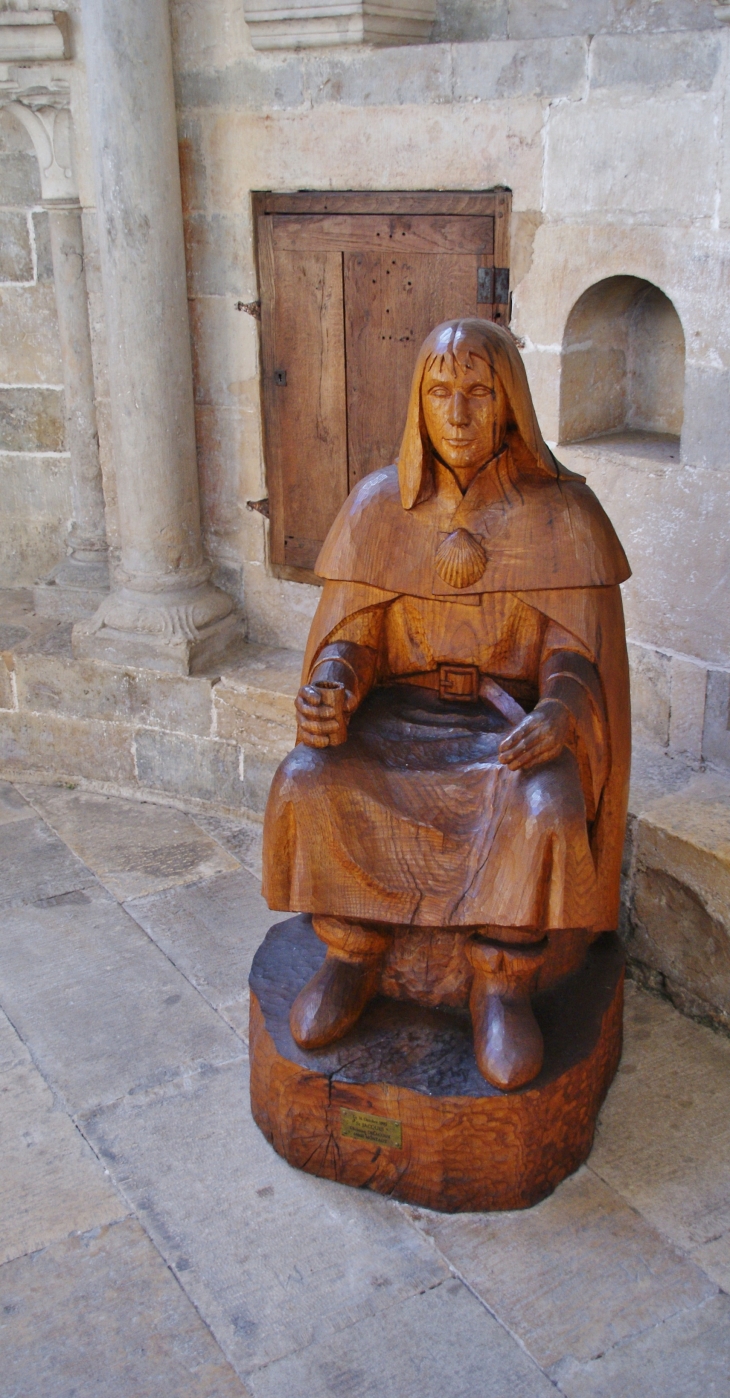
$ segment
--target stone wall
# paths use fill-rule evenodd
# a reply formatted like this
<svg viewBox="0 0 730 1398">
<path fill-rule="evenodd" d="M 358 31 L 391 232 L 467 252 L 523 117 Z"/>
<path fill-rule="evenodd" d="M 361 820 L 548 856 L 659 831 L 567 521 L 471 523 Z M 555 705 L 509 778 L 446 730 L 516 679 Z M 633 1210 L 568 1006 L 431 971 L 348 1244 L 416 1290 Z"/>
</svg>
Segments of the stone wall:
<svg viewBox="0 0 730 1398">
<path fill-rule="evenodd" d="M 29 136 L 10 113 L 0 110 L 0 502 L 0 587 L 29 585 L 51 569 L 63 555 L 71 505 L 68 456 L 65 451 L 63 389 L 47 214 L 41 207 L 38 164 Z"/>
<path fill-rule="evenodd" d="M 685 341 L 683 450 L 669 439 L 560 448 L 566 462 L 586 472 L 615 520 L 635 573 L 625 592 L 634 663 L 636 721 L 672 750 L 726 761 L 730 613 L 721 603 L 728 562 L 727 489 L 730 382 L 727 159 L 721 140 L 729 41 L 710 4 L 443 4 L 430 45 L 378 50 L 332 50 L 274 55 L 253 54 L 237 0 L 219 0 L 204 7 L 179 0 L 173 6 L 198 406 L 199 445 L 207 540 L 213 556 L 240 579 L 250 636 L 299 647 L 317 592 L 267 575 L 265 522 L 242 507 L 266 492 L 261 451 L 256 324 L 235 305 L 256 298 L 249 192 L 254 189 L 329 188 L 411 189 L 508 186 L 513 190 L 513 326 L 525 343 L 524 353 L 541 423 L 551 444 L 560 437 L 560 388 L 570 311 L 586 290 L 608 277 L 638 277 L 663 291 L 678 315 Z M 676 431 L 680 416 L 664 413 L 663 430 Z"/>
<path fill-rule="evenodd" d="M 728 561 L 727 472 L 730 465 L 729 165 L 723 131 L 730 37 L 709 0 L 572 0 L 442 0 L 430 45 L 254 54 L 239 0 L 172 0 L 204 541 L 220 582 L 240 603 L 251 640 L 300 649 L 319 590 L 276 578 L 267 565 L 267 523 L 245 504 L 266 494 L 261 435 L 257 322 L 241 307 L 257 298 L 251 215 L 251 190 L 484 188 L 505 184 L 513 190 L 512 308 L 543 430 L 550 443 L 559 443 L 570 312 L 589 289 L 608 278 L 635 278 L 660 289 L 678 315 L 685 347 L 682 447 L 670 438 L 680 418 L 664 411 L 664 438 L 610 439 L 558 447 L 565 462 L 586 473 L 614 519 L 635 571 L 625 590 L 637 725 L 669 750 L 729 762 L 730 614 L 724 600 Z M 10 510 L 3 582 L 31 582 L 60 556 L 68 511 L 68 480 L 59 432 L 59 371 L 49 267 L 23 252 L 23 218 L 37 196 L 37 177 L 26 137 L 3 115 L 1 160 L 12 237 L 5 239 L 14 280 L 33 284 L 2 287 L 2 310 L 23 306 L 23 353 L 13 353 L 11 324 L 0 327 L 5 445 L 24 454 L 0 458 Z M 114 470 L 108 449 L 104 330 L 97 287 L 95 218 L 87 147 L 81 36 L 73 0 L 69 4 L 76 68 L 72 99 L 85 233 L 108 529 L 112 549 L 117 543 Z M 32 216 L 37 248 L 42 248 L 42 216 Z M 41 443 L 52 440 L 57 454 L 40 456 Z M 25 170 L 22 195 L 12 184 Z"/>
</svg>

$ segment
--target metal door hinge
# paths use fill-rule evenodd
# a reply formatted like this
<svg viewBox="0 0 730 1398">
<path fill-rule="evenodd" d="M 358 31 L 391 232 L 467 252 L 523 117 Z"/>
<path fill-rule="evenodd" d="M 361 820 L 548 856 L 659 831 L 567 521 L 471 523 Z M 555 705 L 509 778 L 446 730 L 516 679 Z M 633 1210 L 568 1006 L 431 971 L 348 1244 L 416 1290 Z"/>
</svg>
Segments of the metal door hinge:
<svg viewBox="0 0 730 1398">
<path fill-rule="evenodd" d="M 250 315 L 259 322 L 261 319 L 261 304 L 260 299 L 252 302 L 246 303 L 239 301 L 236 304 L 236 310 L 245 312 Z"/>
<path fill-rule="evenodd" d="M 256 511 L 268 519 L 270 517 L 269 504 L 269 498 L 265 498 L 257 501 L 248 500 L 246 506 L 247 510 Z"/>
<path fill-rule="evenodd" d="M 509 296 L 509 268 L 479 268 L 477 274 L 477 304 L 508 304 Z"/>
</svg>

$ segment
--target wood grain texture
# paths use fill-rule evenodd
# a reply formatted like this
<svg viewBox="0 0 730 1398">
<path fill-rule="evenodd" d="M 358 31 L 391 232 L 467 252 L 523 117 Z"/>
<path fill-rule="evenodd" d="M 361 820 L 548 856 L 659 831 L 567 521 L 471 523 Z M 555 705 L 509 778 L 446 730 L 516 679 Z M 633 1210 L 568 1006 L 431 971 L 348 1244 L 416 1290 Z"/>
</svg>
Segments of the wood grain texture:
<svg viewBox="0 0 730 1398">
<path fill-rule="evenodd" d="M 341 253 L 331 249 L 303 255 L 275 247 L 267 223 L 259 235 L 260 263 L 266 294 L 262 296 L 263 382 L 266 452 L 271 468 L 268 473 L 271 508 L 271 562 L 292 567 L 311 569 L 341 501 L 347 493 L 347 435 L 345 386 L 342 267 Z"/>
<path fill-rule="evenodd" d="M 272 217 L 274 245 L 276 249 L 299 252 L 318 251 L 330 248 L 346 251 L 395 252 L 435 254 L 453 254 L 492 255 L 494 246 L 494 219 L 490 216 L 407 215 L 276 215 Z"/>
<path fill-rule="evenodd" d="M 262 387 L 266 463 L 271 523 L 271 562 L 294 580 L 311 581 L 311 570 L 337 510 L 354 484 L 367 474 L 390 463 L 396 457 L 415 349 L 432 325 L 440 320 L 477 314 L 506 322 L 509 306 L 478 302 L 477 275 L 480 268 L 508 267 L 509 190 L 485 193 L 331 194 L 255 195 L 263 364 Z M 339 345 L 339 364 L 329 351 Z"/>
<path fill-rule="evenodd" d="M 505 189 L 484 192 L 464 191 L 396 192 L 350 191 L 271 193 L 254 193 L 254 209 L 269 214 L 343 213 L 348 214 L 429 214 L 490 215 L 498 208 L 508 207 L 511 200 L 511 192 Z"/>
<path fill-rule="evenodd" d="M 548 1194 L 586 1159 L 590 1151 L 598 1111 L 618 1065 L 621 1049 L 624 958 L 616 935 L 607 934 L 595 942 L 581 971 L 535 999 L 535 1012 L 545 1040 L 545 1065 L 535 1082 L 515 1092 L 504 1093 L 486 1083 L 475 1065 L 469 1016 L 379 998 L 371 1002 L 356 1027 L 331 1047 L 308 1053 L 298 1048 L 290 1035 L 289 1014 L 294 998 L 323 961 L 324 950 L 305 915 L 274 926 L 255 957 L 251 974 L 251 1100 L 254 1119 L 278 1153 L 299 1169 L 360 1188 L 366 1187 L 413 1204 L 445 1211 L 527 1208 Z M 342 1108 L 401 1123 L 401 1147 L 380 1145 L 342 1135 Z"/>
</svg>

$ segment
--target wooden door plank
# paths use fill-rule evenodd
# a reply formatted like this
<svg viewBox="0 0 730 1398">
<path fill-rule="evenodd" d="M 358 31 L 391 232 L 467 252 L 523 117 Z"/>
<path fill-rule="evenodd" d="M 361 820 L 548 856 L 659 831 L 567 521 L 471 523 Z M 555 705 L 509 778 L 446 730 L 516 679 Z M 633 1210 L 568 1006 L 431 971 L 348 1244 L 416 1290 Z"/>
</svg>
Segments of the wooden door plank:
<svg viewBox="0 0 730 1398">
<path fill-rule="evenodd" d="M 297 253 L 273 249 L 274 305 L 262 320 L 267 471 L 271 514 L 271 559 L 275 564 L 310 569 L 347 491 L 347 442 L 343 298 L 341 254 L 334 250 Z"/>
<path fill-rule="evenodd" d="M 494 246 L 494 219 L 490 216 L 469 217 L 433 215 L 424 216 L 326 215 L 276 215 L 272 217 L 275 250 L 301 251 L 334 248 L 344 251 L 377 250 L 383 247 L 398 247 L 399 251 L 483 255 L 492 255 Z"/>
<path fill-rule="evenodd" d="M 288 193 L 264 193 L 253 195 L 263 212 L 270 214 L 292 213 L 301 214 L 333 213 L 348 214 L 419 214 L 494 215 L 497 199 L 504 196 L 505 191 L 461 191 L 395 192 L 349 191 L 325 192 L 300 191 Z"/>
<path fill-rule="evenodd" d="M 347 364 L 349 482 L 350 490 L 363 476 L 394 461 L 400 445 L 412 375 L 420 345 L 433 326 L 444 320 L 476 315 L 477 259 L 474 255 L 405 254 L 395 247 L 391 253 L 363 251 L 345 254 L 345 329 Z"/>
</svg>

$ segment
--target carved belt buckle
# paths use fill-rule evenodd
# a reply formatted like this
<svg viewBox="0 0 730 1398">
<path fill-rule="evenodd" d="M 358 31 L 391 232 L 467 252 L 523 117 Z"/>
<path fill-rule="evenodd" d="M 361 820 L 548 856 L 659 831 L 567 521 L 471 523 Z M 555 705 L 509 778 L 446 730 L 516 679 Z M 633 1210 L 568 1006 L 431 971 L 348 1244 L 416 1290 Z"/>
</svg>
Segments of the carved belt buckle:
<svg viewBox="0 0 730 1398">
<path fill-rule="evenodd" d="M 441 664 L 439 668 L 439 696 L 443 699 L 448 699 L 469 702 L 474 702 L 478 699 L 479 683 L 479 672 L 478 667 L 470 665 L 453 665 Z"/>
</svg>

